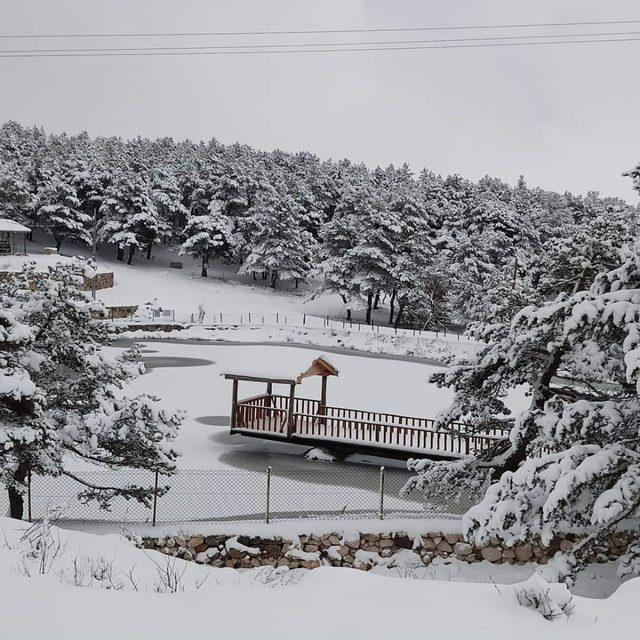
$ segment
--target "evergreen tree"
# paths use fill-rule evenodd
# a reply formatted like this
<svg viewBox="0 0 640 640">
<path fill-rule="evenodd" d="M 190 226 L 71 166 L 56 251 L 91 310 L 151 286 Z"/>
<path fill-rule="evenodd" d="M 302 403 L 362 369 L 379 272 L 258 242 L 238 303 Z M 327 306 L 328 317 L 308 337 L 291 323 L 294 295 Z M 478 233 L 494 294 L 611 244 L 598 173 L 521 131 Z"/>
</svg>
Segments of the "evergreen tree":
<svg viewBox="0 0 640 640">
<path fill-rule="evenodd" d="M 82 242 L 88 244 L 92 241 L 87 227 L 91 218 L 81 210 L 81 206 L 75 188 L 56 174 L 50 176 L 38 192 L 37 199 L 39 206 L 37 216 L 39 226 L 54 238 L 58 252 L 63 241 L 72 242 Z"/>
<path fill-rule="evenodd" d="M 293 280 L 297 288 L 299 281 L 305 281 L 311 270 L 315 241 L 312 235 L 301 226 L 302 209 L 290 195 L 279 195 L 275 188 L 271 187 L 261 192 L 249 213 L 258 232 L 245 260 L 240 270 L 241 273 L 265 272 L 269 274 L 271 287 L 275 288 L 279 280 L 287 281 Z"/>
<path fill-rule="evenodd" d="M 212 200 L 209 205 L 207 213 L 200 215 L 192 215 L 188 220 L 183 233 L 185 239 L 180 248 L 180 255 L 190 255 L 201 260 L 201 277 L 208 277 L 208 268 L 210 260 L 215 257 L 228 257 L 230 252 L 232 231 L 230 219 L 222 212 L 222 204 L 216 200 Z"/>
<path fill-rule="evenodd" d="M 74 456 L 89 462 L 113 468 L 130 467 L 170 473 L 175 469 L 176 452 L 171 446 L 182 418 L 181 414 L 168 412 L 160 408 L 156 398 L 146 395 L 129 398 L 122 393 L 124 386 L 143 371 L 135 348 L 122 355 L 114 355 L 103 348 L 110 341 L 109 326 L 93 316 L 105 310 L 79 289 L 85 276 L 93 275 L 93 269 L 82 263 L 76 262 L 67 265 L 57 264 L 44 274 L 35 272 L 34 264 L 0 282 L 0 477 L 9 491 L 11 517 L 22 518 L 27 475 L 68 475 L 84 485 L 83 498 L 96 500 L 104 507 L 116 495 L 148 503 L 153 493 L 153 486 L 106 487 L 87 482 L 66 467 L 65 459 Z"/>
<path fill-rule="evenodd" d="M 128 248 L 128 257 L 127 264 L 131 264 L 136 250 L 145 250 L 150 251 L 150 247 L 161 240 L 167 228 L 165 223 L 160 220 L 147 181 L 139 174 L 125 172 L 116 176 L 113 182 L 107 189 L 100 210 L 102 218 L 99 236 L 101 240 L 117 245 L 117 260 L 124 260 L 124 251 Z"/>
</svg>

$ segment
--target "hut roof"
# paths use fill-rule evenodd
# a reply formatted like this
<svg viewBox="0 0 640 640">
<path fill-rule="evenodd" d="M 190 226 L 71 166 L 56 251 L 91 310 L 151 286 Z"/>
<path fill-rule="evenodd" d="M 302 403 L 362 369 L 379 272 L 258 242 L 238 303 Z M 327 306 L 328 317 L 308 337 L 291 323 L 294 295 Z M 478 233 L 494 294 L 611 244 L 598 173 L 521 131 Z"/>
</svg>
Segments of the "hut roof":
<svg viewBox="0 0 640 640">
<path fill-rule="evenodd" d="M 220 373 L 224 378 L 261 382 L 270 382 L 288 384 L 300 384 L 304 378 L 315 376 L 337 376 L 340 372 L 328 359 L 321 355 L 314 359 L 310 366 L 303 372 L 297 373 L 275 370 L 261 371 L 232 370 Z"/>
<path fill-rule="evenodd" d="M 5 232 L 17 232 L 30 233 L 31 229 L 12 220 L 4 218 L 0 218 L 0 231 Z"/>
</svg>

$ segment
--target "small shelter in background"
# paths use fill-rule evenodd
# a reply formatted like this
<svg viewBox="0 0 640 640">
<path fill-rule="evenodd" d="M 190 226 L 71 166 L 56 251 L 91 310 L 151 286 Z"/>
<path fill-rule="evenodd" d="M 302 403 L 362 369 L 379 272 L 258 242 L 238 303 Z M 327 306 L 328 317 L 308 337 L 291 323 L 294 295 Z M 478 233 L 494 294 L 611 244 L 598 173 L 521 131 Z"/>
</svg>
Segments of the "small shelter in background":
<svg viewBox="0 0 640 640">
<path fill-rule="evenodd" d="M 0 218 L 0 255 L 27 255 L 26 244 L 27 236 L 31 231 L 31 229 L 12 220 L 4 218 Z"/>
</svg>

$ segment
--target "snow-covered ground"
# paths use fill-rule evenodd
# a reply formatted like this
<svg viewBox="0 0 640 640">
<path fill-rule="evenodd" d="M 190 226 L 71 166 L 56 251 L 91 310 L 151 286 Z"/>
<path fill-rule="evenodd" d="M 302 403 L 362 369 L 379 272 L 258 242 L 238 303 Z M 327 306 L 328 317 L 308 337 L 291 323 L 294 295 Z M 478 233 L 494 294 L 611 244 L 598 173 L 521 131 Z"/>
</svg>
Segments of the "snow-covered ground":
<svg viewBox="0 0 640 640">
<path fill-rule="evenodd" d="M 409 554 L 401 566 L 379 572 L 324 567 L 310 571 L 266 568 L 242 571 L 202 566 L 137 548 L 118 534 L 98 535 L 54 529 L 43 539 L 51 543 L 46 558 L 35 547 L 42 530 L 31 530 L 30 541 L 23 538 L 28 524 L 2 518 L 0 522 L 3 543 L 0 547 L 0 635 L 4 638 L 42 638 L 93 639 L 132 638 L 153 640 L 216 637 L 232 640 L 260 637 L 269 640 L 303 637 L 308 640 L 332 637 L 369 640 L 414 636 L 417 632 L 447 638 L 473 637 L 511 640 L 515 634 L 523 640 L 546 638 L 581 639 L 612 637 L 622 639 L 635 637 L 638 622 L 637 603 L 640 592 L 640 579 L 629 580 L 605 600 L 574 595 L 572 616 L 551 622 L 516 604 L 516 594 L 531 571 L 531 567 L 496 567 L 484 562 L 467 567 L 466 575 L 453 563 L 434 563 L 423 576 L 414 572 Z M 602 596 L 600 576 L 610 569 L 599 565 L 585 583 L 592 596 Z"/>
</svg>

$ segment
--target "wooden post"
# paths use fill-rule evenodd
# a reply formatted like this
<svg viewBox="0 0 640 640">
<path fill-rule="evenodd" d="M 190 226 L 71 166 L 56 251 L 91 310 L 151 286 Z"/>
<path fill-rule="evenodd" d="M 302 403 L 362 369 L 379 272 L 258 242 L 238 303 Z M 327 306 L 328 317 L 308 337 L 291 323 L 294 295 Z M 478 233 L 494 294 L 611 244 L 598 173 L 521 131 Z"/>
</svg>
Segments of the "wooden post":
<svg viewBox="0 0 640 640">
<path fill-rule="evenodd" d="M 232 393 L 231 421 L 231 429 L 234 429 L 236 426 L 237 400 L 238 400 L 238 380 L 234 378 L 233 382 Z"/>
<path fill-rule="evenodd" d="M 273 403 L 272 397 L 273 393 L 273 385 L 272 381 L 267 383 L 266 393 L 268 397 L 267 398 L 264 406 L 271 407 Z"/>
<path fill-rule="evenodd" d="M 287 419 L 286 434 L 287 438 L 290 438 L 293 432 L 293 416 L 295 397 L 295 385 L 293 382 L 290 386 L 289 403 L 288 408 Z"/>
<path fill-rule="evenodd" d="M 327 397 L 327 376 L 322 376 L 321 381 L 321 396 L 320 400 L 319 413 L 322 415 L 326 415 Z M 325 422 L 322 418 L 319 424 L 324 424 Z"/>
</svg>

